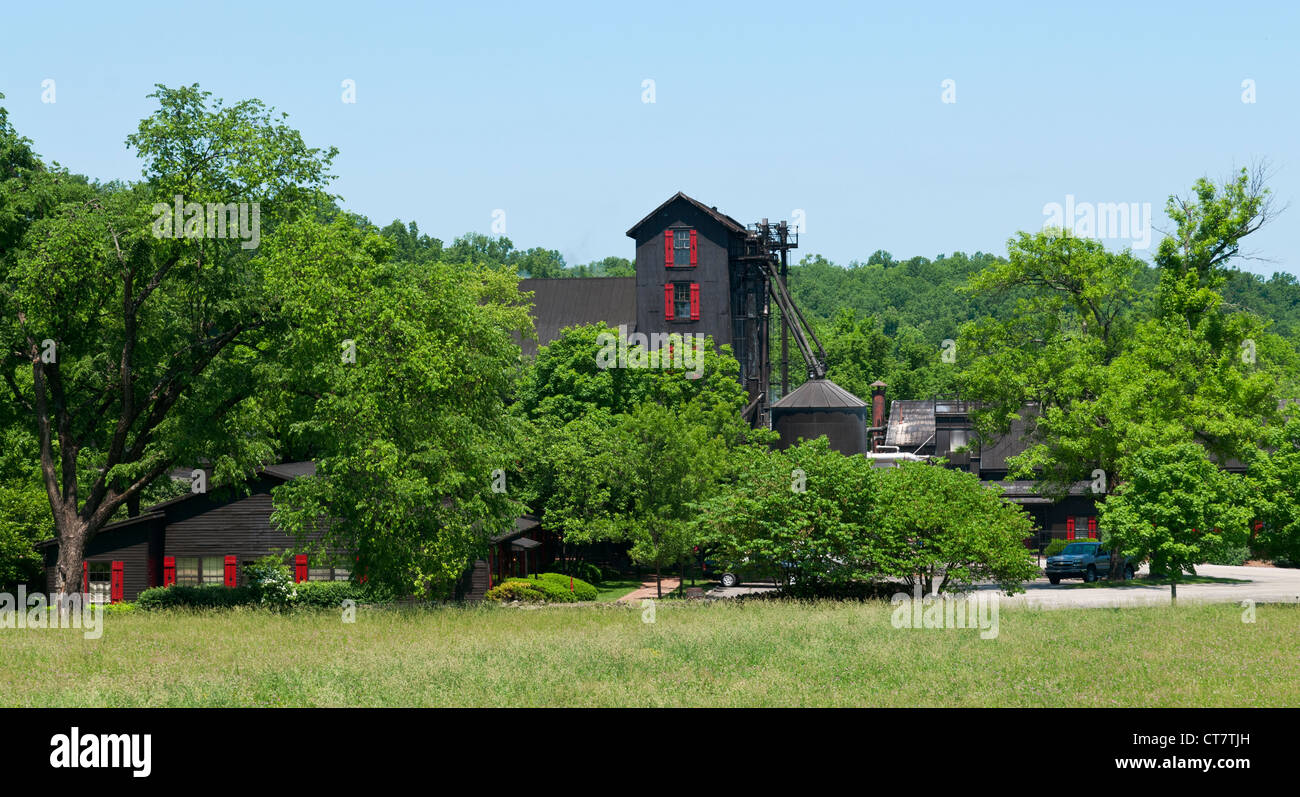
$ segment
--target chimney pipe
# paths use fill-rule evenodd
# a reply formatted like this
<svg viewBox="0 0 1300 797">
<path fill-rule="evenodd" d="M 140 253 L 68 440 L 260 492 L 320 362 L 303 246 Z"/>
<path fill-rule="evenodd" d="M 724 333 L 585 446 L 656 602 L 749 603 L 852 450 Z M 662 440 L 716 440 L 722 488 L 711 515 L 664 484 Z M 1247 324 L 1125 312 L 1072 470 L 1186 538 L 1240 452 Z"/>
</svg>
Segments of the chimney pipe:
<svg viewBox="0 0 1300 797">
<path fill-rule="evenodd" d="M 879 429 L 885 425 L 885 396 L 887 384 L 882 381 L 878 380 L 871 385 L 872 391 L 872 426 Z"/>
</svg>

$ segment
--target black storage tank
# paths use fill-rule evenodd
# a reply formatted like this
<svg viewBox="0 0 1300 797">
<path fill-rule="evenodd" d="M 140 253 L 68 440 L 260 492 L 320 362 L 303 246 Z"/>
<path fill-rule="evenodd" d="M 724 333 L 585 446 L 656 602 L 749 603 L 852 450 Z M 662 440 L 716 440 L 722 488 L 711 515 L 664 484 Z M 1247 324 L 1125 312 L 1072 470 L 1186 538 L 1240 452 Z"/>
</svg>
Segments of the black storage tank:
<svg viewBox="0 0 1300 797">
<path fill-rule="evenodd" d="M 809 380 L 771 406 L 772 427 L 781 435 L 777 447 L 784 450 L 801 438 L 811 440 L 823 435 L 828 438 L 830 447 L 847 455 L 866 453 L 868 449 L 866 434 L 867 403 L 828 379 L 823 378 Z"/>
</svg>

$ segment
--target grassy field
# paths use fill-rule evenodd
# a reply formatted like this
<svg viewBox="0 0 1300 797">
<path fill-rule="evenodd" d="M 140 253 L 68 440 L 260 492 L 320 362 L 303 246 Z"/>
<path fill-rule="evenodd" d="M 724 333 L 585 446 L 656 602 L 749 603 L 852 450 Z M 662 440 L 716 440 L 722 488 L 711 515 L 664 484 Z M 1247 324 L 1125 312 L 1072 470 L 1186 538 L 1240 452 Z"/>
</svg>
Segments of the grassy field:
<svg viewBox="0 0 1300 797">
<path fill-rule="evenodd" d="M 982 640 L 977 630 L 894 629 L 887 603 L 660 602 L 653 624 L 644 623 L 640 606 L 593 605 L 528 609 L 488 606 L 466 609 L 360 610 L 354 624 L 343 624 L 335 611 L 276 615 L 253 610 L 203 614 L 138 612 L 106 617 L 102 639 L 86 641 L 78 630 L 0 630 L 0 704 L 7 706 L 1150 706 L 1300 706 L 1300 606 L 1259 606 L 1255 624 L 1243 623 L 1236 605 L 1053 611 L 1004 609 L 997 639 Z"/>
</svg>

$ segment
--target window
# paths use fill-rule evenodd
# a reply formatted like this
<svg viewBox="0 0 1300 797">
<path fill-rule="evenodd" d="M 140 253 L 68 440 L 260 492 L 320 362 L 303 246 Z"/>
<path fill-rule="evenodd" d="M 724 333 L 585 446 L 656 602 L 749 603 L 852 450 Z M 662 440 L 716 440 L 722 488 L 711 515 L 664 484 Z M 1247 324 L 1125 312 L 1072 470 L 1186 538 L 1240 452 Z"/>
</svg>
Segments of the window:
<svg viewBox="0 0 1300 797">
<path fill-rule="evenodd" d="M 669 268 L 679 267 L 693 267 L 697 265 L 697 232 L 692 229 L 670 229 L 665 231 L 664 237 L 665 245 L 665 266 Z"/>
<path fill-rule="evenodd" d="M 699 284 L 691 282 L 674 282 L 665 284 L 665 318 L 669 320 L 698 320 L 700 316 L 699 305 Z"/>
<path fill-rule="evenodd" d="M 350 570 L 345 568 L 323 567 L 309 567 L 308 576 L 308 581 L 348 581 L 350 577 Z"/>
<path fill-rule="evenodd" d="M 675 265 L 681 266 L 694 265 L 691 255 L 691 240 L 693 236 L 693 231 L 679 230 L 674 235 L 674 256 L 673 261 Z"/>
<path fill-rule="evenodd" d="M 175 557 L 176 584 L 184 586 L 198 586 L 200 582 L 199 566 L 200 562 L 199 557 Z"/>
<path fill-rule="evenodd" d="M 202 557 L 175 557 L 175 584 L 189 586 L 212 585 L 224 585 L 225 579 L 224 556 L 206 556 Z"/>
<path fill-rule="evenodd" d="M 90 603 L 109 603 L 111 599 L 112 562 L 86 562 L 86 569 L 87 590 Z"/>
<path fill-rule="evenodd" d="M 690 308 L 690 283 L 674 283 L 674 317 L 680 319 L 687 319 L 691 317 Z"/>
<path fill-rule="evenodd" d="M 224 556 L 204 556 L 201 561 L 201 573 L 200 571 L 201 584 L 206 585 L 224 585 Z"/>
</svg>

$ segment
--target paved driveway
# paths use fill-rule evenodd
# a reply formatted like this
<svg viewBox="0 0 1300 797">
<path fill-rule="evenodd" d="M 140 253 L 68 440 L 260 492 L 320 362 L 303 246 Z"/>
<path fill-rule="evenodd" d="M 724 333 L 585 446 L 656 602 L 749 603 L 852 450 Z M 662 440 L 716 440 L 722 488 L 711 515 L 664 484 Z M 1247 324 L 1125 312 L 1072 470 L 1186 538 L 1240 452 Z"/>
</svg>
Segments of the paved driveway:
<svg viewBox="0 0 1300 797">
<path fill-rule="evenodd" d="M 1235 579 L 1246 583 L 1181 584 L 1178 588 L 1179 602 L 1222 602 L 1237 603 L 1250 599 L 1258 603 L 1300 602 L 1300 569 L 1261 567 L 1200 565 L 1196 569 L 1198 576 Z M 1168 605 L 1171 600 L 1169 586 L 1150 586 L 1128 581 L 1126 586 L 1071 587 L 1082 582 L 1066 580 L 1056 587 L 1043 577 L 1026 585 L 1026 591 L 1013 597 L 1000 596 L 1000 606 L 1026 606 L 1036 608 L 1094 608 L 1153 605 Z M 770 583 L 757 582 L 731 588 L 717 587 L 709 591 L 709 598 L 730 598 L 775 589 Z M 979 589 L 996 590 L 996 585 L 982 585 Z M 1147 568 L 1143 565 L 1138 574 L 1146 574 Z"/>
<path fill-rule="evenodd" d="M 1300 602 L 1300 569 L 1261 567 L 1200 565 L 1195 569 L 1199 576 L 1238 579 L 1246 583 L 1221 583 L 1179 584 L 1178 589 L 1178 602 L 1237 602 L 1252 600 L 1257 603 Z M 1026 592 L 1012 597 L 1001 596 L 1000 606 L 1027 606 L 1037 608 L 1095 608 L 1125 606 L 1167 605 L 1171 602 L 1169 586 L 1140 586 L 1133 582 L 1126 586 L 1077 588 L 1069 586 L 1079 581 L 1065 581 L 1055 587 L 1043 578 L 1026 585 Z M 979 589 L 996 590 L 996 586 L 988 585 Z M 1147 573 L 1145 565 L 1138 574 Z"/>
</svg>

